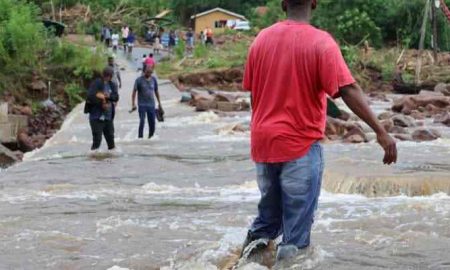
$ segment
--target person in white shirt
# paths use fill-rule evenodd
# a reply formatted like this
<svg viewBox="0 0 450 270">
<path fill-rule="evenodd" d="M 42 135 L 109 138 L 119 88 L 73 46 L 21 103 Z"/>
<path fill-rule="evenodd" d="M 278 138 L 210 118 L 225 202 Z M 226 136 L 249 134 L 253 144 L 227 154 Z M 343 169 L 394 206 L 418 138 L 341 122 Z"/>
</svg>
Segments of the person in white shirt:
<svg viewBox="0 0 450 270">
<path fill-rule="evenodd" d="M 118 33 L 114 33 L 112 36 L 112 43 L 113 51 L 116 52 L 118 48 L 119 44 L 119 40 L 120 38 Z"/>
<path fill-rule="evenodd" d="M 128 50 L 127 49 L 128 41 L 129 31 L 129 27 L 127 26 L 123 26 L 121 30 L 122 34 L 122 40 L 124 48 L 124 51 Z"/>
</svg>

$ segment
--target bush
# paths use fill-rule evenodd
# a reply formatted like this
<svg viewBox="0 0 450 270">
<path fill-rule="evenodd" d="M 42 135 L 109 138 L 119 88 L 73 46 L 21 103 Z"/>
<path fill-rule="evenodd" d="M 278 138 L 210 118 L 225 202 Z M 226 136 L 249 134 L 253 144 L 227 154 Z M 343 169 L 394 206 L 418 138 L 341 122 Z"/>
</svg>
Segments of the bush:
<svg viewBox="0 0 450 270">
<path fill-rule="evenodd" d="M 206 46 L 202 44 L 198 44 L 194 49 L 194 57 L 197 58 L 203 58 L 207 56 L 208 54 L 208 50 Z"/>
<path fill-rule="evenodd" d="M 46 31 L 42 23 L 37 20 L 38 10 L 36 6 L 21 1 L 9 0 L 0 0 L 0 72 L 2 73 L 23 71 L 32 69 L 37 66 L 39 58 L 45 50 Z"/>
<path fill-rule="evenodd" d="M 73 76 L 79 77 L 83 79 L 91 79 L 95 73 L 100 73 L 105 66 L 107 54 L 101 45 L 94 49 L 93 49 L 76 45 L 63 41 L 56 41 L 49 61 L 49 65 L 59 65 L 63 67 L 63 70 L 70 70 Z"/>
<path fill-rule="evenodd" d="M 69 100 L 69 104 L 71 108 L 75 107 L 77 104 L 83 101 L 82 94 L 85 92 L 82 87 L 81 88 L 78 84 L 72 83 L 65 86 L 64 90 Z"/>
<path fill-rule="evenodd" d="M 175 53 L 178 59 L 179 59 L 183 58 L 185 53 L 186 47 L 185 43 L 184 41 L 180 39 L 178 43 L 175 48 Z"/>
<path fill-rule="evenodd" d="M 373 44 L 376 46 L 381 46 L 381 30 L 375 24 L 366 12 L 358 9 L 346 10 L 343 15 L 338 16 L 337 25 L 338 34 L 338 38 L 347 42 L 351 44 L 357 44 L 366 39 L 370 40 L 372 45 Z"/>
</svg>

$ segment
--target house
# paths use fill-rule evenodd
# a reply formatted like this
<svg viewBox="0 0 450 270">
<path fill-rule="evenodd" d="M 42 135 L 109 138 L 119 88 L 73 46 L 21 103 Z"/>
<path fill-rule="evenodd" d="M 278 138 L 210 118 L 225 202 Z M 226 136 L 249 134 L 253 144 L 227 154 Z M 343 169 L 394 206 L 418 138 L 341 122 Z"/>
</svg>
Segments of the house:
<svg viewBox="0 0 450 270">
<path fill-rule="evenodd" d="M 192 16 L 191 18 L 194 22 L 195 27 L 194 28 L 196 34 L 200 34 L 200 32 L 209 27 L 213 30 L 214 33 L 220 33 L 224 31 L 228 27 L 230 27 L 230 25 L 234 25 L 236 21 L 247 21 L 246 17 L 242 15 L 220 8 L 216 8 Z"/>
</svg>

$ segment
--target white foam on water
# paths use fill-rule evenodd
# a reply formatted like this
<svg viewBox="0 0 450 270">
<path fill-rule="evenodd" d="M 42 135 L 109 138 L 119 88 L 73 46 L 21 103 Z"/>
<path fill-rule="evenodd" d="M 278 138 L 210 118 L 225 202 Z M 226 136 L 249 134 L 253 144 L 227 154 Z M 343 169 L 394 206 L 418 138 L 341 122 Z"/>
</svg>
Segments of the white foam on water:
<svg viewBox="0 0 450 270">
<path fill-rule="evenodd" d="M 207 124 L 211 124 L 217 122 L 220 118 L 218 115 L 213 112 L 209 111 L 210 112 L 203 112 L 197 115 L 192 116 L 167 118 L 165 122 L 164 122 L 159 125 L 163 128 L 171 128 L 178 127 L 191 126 Z"/>
<path fill-rule="evenodd" d="M 215 142 L 242 142 L 249 141 L 249 134 L 251 134 L 246 132 L 244 133 L 226 134 L 206 135 L 198 137 L 198 140 L 202 141 Z"/>
<path fill-rule="evenodd" d="M 172 262 L 170 266 L 162 267 L 159 269 L 161 270 L 218 270 L 218 268 L 210 263 L 192 260 L 188 261 L 177 264 L 173 263 Z"/>
<path fill-rule="evenodd" d="M 264 266 L 262 266 L 256 263 L 251 263 L 249 264 L 244 265 L 246 266 L 240 267 L 239 266 L 238 270 L 268 270 L 270 269 Z"/>
<path fill-rule="evenodd" d="M 80 242 L 84 240 L 83 238 L 79 237 L 63 232 L 55 230 L 49 231 L 35 230 L 31 230 L 27 229 L 19 233 L 14 236 L 17 242 L 24 241 L 30 241 L 34 239 L 44 237 L 42 238 L 51 237 L 56 237 L 64 239 L 70 241 L 75 241 Z"/>
<path fill-rule="evenodd" d="M 145 221 L 134 218 L 123 219 L 119 216 L 112 216 L 107 218 L 98 220 L 96 223 L 96 230 L 97 234 L 106 234 L 117 230 L 122 227 L 140 227 L 150 229 L 154 229 L 158 228 L 159 221 Z"/>
<path fill-rule="evenodd" d="M 116 266 L 113 266 L 105 270 L 133 270 L 128 268 L 123 268 L 119 266 L 115 265 Z"/>
</svg>

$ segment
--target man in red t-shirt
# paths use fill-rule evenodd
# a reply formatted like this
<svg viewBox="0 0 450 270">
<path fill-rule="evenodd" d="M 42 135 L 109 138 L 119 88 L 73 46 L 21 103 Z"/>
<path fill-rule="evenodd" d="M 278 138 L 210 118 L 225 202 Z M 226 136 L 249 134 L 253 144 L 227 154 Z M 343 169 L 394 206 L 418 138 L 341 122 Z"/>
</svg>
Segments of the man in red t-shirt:
<svg viewBox="0 0 450 270">
<path fill-rule="evenodd" d="M 144 63 L 146 68 L 147 67 L 152 67 L 150 68 L 154 69 L 156 65 L 153 54 L 152 53 L 145 59 Z M 142 71 L 145 72 L 145 70 Z"/>
<path fill-rule="evenodd" d="M 283 239 L 277 250 L 277 261 L 295 257 L 309 246 L 311 229 L 320 191 L 324 164 L 322 148 L 319 142 L 324 136 L 326 122 L 327 96 L 335 98 L 342 97 L 348 107 L 376 132 L 378 142 L 385 151 L 384 164 L 395 163 L 397 158 L 396 143 L 383 128 L 370 108 L 359 86 L 353 77 L 344 60 L 339 47 L 331 35 L 314 27 L 309 24 L 310 15 L 316 4 L 316 0 L 283 0 L 282 5 L 288 16 L 287 20 L 278 23 L 260 32 L 250 48 L 244 76 L 243 88 L 251 92 L 253 112 L 252 120 L 251 149 L 252 158 L 256 163 L 258 187 L 261 193 L 261 199 L 258 206 L 258 214 L 249 231 L 244 245 L 242 257 L 255 259 L 267 245 L 268 241 L 283 234 Z"/>
</svg>

